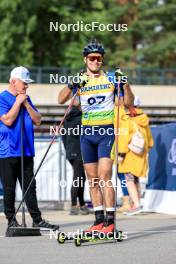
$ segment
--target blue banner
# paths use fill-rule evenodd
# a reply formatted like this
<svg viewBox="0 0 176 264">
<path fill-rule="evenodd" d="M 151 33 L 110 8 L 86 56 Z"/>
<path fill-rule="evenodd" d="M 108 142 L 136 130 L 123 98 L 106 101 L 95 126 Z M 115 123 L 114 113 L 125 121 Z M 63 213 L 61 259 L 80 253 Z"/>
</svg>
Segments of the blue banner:
<svg viewBox="0 0 176 264">
<path fill-rule="evenodd" d="M 151 150 L 149 156 L 149 175 L 147 189 L 159 190 L 176 191 L 176 123 L 171 123 L 173 124 L 161 125 L 155 127 L 151 127 L 152 134 L 154 139 L 154 146 Z"/>
</svg>

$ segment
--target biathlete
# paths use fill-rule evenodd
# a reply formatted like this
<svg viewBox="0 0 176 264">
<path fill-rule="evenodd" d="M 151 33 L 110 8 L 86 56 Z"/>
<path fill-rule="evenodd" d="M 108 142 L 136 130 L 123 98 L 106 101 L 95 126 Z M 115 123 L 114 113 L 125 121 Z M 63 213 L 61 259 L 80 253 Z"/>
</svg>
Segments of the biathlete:
<svg viewBox="0 0 176 264">
<path fill-rule="evenodd" d="M 117 96 L 117 82 L 114 82 L 115 73 L 106 73 L 101 69 L 103 63 L 105 51 L 103 46 L 95 40 L 93 40 L 83 49 L 84 62 L 86 66 L 86 72 L 81 75 L 79 79 L 79 83 L 70 83 L 61 90 L 58 97 L 58 101 L 61 105 L 71 98 L 76 91 L 82 111 L 82 117 L 83 133 L 81 136 L 81 148 L 83 161 L 89 184 L 90 195 L 95 213 L 95 223 L 85 231 L 87 232 L 92 232 L 96 231 L 106 233 L 114 232 L 115 226 L 115 194 L 113 185 L 109 183 L 112 177 L 112 168 L 113 162 L 110 158 L 111 150 L 115 139 L 114 132 L 114 117 L 115 93 Z M 120 84 L 123 91 L 124 104 L 128 107 L 133 106 L 134 96 L 127 81 Z"/>
</svg>

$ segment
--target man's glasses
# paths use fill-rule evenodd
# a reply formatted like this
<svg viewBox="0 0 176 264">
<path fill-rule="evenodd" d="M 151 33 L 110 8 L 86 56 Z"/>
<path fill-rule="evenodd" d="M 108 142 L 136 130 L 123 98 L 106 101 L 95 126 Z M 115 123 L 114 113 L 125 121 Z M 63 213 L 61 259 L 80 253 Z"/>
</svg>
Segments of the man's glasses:
<svg viewBox="0 0 176 264">
<path fill-rule="evenodd" d="M 98 62 L 102 62 L 103 61 L 103 57 L 101 56 L 89 56 L 87 57 L 90 61 L 94 61 L 97 60 Z"/>
</svg>

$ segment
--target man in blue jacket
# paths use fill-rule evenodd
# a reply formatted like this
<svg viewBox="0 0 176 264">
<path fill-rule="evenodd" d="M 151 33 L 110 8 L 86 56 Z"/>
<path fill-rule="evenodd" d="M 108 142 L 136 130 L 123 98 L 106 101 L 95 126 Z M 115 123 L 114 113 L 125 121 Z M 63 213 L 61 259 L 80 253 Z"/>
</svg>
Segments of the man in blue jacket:
<svg viewBox="0 0 176 264">
<path fill-rule="evenodd" d="M 8 89 L 0 93 L 0 175 L 3 187 L 4 195 L 4 212 L 8 221 L 8 225 L 19 226 L 16 217 L 12 223 L 12 221 L 15 211 L 15 191 L 17 179 L 18 179 L 21 186 L 21 155 L 20 132 L 20 109 L 23 109 L 23 119 L 24 126 L 23 126 L 24 164 L 24 192 L 26 189 L 34 174 L 33 165 L 34 165 L 33 158 L 35 156 L 34 143 L 34 133 L 33 124 L 40 125 L 41 121 L 41 115 L 34 106 L 30 98 L 26 93 L 29 83 L 34 82 L 30 77 L 29 70 L 21 66 L 15 68 L 11 71 Z M 33 220 L 33 226 L 38 227 L 52 229 L 58 229 L 58 226 L 49 223 L 42 219 L 40 211 L 38 207 L 36 192 L 36 181 L 34 180 L 26 196 L 25 201 L 29 212 Z"/>
</svg>

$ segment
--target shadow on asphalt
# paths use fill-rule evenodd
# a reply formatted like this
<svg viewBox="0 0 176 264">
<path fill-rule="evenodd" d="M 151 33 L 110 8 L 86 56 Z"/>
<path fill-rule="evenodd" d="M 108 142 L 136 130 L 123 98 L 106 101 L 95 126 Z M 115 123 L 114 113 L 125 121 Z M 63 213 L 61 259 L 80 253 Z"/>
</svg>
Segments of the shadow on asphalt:
<svg viewBox="0 0 176 264">
<path fill-rule="evenodd" d="M 143 238 L 153 237 L 158 235 L 159 234 L 166 233 L 174 231 L 176 235 L 176 225 L 172 225 L 174 226 L 166 226 L 158 228 L 143 230 L 145 231 L 136 232 L 128 234 L 128 238 L 122 241 L 123 242 L 109 241 L 100 241 L 92 243 L 93 242 L 85 242 L 85 245 L 83 242 L 83 246 L 91 246 L 96 245 L 117 243 L 118 244 L 120 243 L 125 244 L 132 241 L 133 240 L 137 240 Z"/>
<path fill-rule="evenodd" d="M 174 232 L 176 236 L 176 225 L 171 225 L 173 226 L 164 226 L 157 228 L 152 229 L 148 229 L 138 232 L 132 232 L 128 234 L 128 238 L 123 242 L 127 242 L 129 241 L 138 239 L 143 238 L 145 238 L 153 236 L 157 236 L 159 234 L 170 233 Z"/>
</svg>

